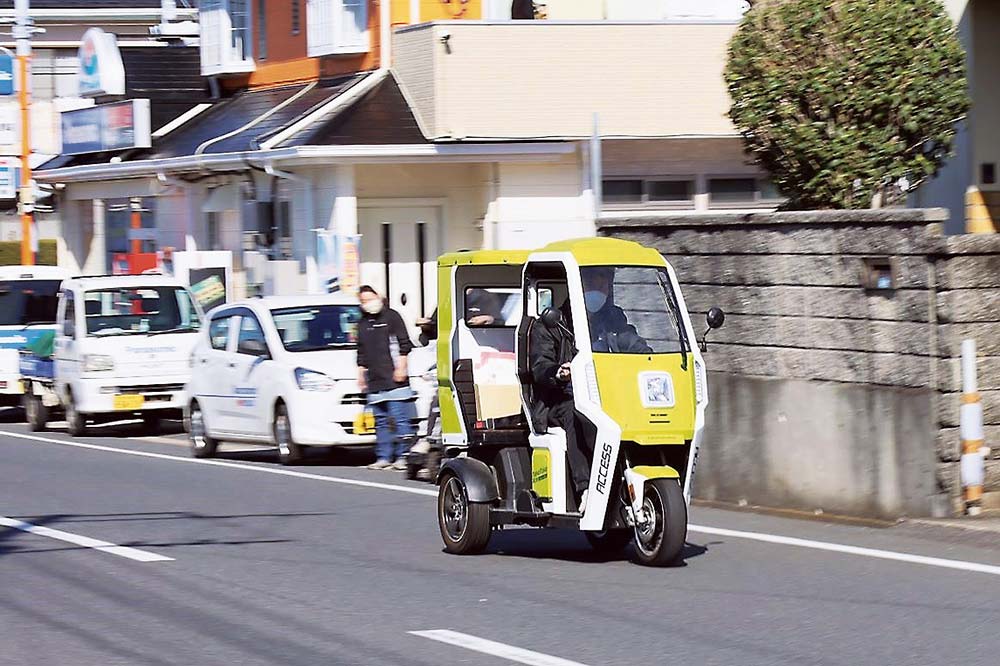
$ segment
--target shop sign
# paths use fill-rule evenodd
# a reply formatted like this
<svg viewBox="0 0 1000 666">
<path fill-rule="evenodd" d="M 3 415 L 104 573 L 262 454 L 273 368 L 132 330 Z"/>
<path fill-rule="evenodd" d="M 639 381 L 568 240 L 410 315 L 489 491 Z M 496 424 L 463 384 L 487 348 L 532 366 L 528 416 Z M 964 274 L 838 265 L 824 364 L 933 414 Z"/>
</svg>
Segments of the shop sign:
<svg viewBox="0 0 1000 666">
<path fill-rule="evenodd" d="M 91 28 L 84 33 L 78 52 L 79 63 L 78 78 L 78 88 L 80 97 L 91 97 L 109 95 L 125 95 L 125 73 L 120 51 L 115 36 L 106 32 L 99 28 Z"/>
<path fill-rule="evenodd" d="M 0 158 L 0 200 L 11 200 L 17 198 L 20 178 L 20 160 L 16 158 Z"/>
<path fill-rule="evenodd" d="M 360 285 L 360 235 L 341 235 L 329 230 L 317 230 L 317 267 L 322 287 L 327 293 L 340 292 L 355 296 Z"/>
<path fill-rule="evenodd" d="M 19 130 L 20 122 L 20 110 L 15 106 L 9 104 L 0 105 L 0 151 L 4 154 L 15 154 L 20 152 Z"/>
<path fill-rule="evenodd" d="M 15 77 L 14 73 L 15 61 L 14 57 L 9 53 L 0 53 L 0 96 L 9 96 L 14 94 L 15 90 L 15 84 L 14 86 Z"/>
<path fill-rule="evenodd" d="M 61 116 L 62 144 L 62 154 L 70 155 L 120 150 L 135 148 L 147 148 L 151 146 L 150 116 L 150 104 L 148 99 L 138 99 L 110 104 L 101 105 L 63 112 Z"/>
</svg>

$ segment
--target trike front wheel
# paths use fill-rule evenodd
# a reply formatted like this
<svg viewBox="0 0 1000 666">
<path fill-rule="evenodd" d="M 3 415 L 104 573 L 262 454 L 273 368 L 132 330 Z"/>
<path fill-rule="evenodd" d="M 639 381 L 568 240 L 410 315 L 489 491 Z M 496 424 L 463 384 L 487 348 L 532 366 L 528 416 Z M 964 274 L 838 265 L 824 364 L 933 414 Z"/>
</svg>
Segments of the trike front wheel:
<svg viewBox="0 0 1000 666">
<path fill-rule="evenodd" d="M 675 479 L 654 479 L 646 483 L 642 512 L 635 528 L 635 551 L 639 563 L 649 566 L 665 566 L 678 563 L 681 559 L 686 538 L 687 522 L 687 508 L 680 485 Z"/>
</svg>

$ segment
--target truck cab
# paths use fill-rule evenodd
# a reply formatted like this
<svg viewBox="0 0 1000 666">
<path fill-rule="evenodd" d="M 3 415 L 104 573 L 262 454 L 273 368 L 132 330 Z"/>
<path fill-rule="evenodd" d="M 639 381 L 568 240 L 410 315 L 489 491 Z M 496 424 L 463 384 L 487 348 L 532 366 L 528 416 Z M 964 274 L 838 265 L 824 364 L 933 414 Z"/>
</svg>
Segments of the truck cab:
<svg viewBox="0 0 1000 666">
<path fill-rule="evenodd" d="M 179 280 L 159 275 L 133 275 L 77 278 L 64 281 L 58 307 L 58 323 L 55 337 L 53 390 L 64 409 L 70 434 L 82 434 L 88 422 L 139 414 L 147 421 L 156 421 L 162 416 L 179 416 L 187 402 L 187 386 L 191 373 L 191 354 L 201 328 L 202 314 L 190 291 Z"/>
</svg>

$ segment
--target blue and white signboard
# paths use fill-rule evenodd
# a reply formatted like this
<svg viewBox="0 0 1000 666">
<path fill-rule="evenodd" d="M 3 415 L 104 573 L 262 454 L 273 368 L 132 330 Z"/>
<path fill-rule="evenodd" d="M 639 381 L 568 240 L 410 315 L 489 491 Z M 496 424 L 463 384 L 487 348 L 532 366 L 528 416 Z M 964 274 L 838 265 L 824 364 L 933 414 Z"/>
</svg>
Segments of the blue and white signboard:
<svg viewBox="0 0 1000 666">
<path fill-rule="evenodd" d="M 16 158 L 0 158 L 0 200 L 11 200 L 17 198 L 20 180 L 20 160 Z"/>
<path fill-rule="evenodd" d="M 61 117 L 62 143 L 62 154 L 69 155 L 122 150 L 133 148 L 147 148 L 151 146 L 150 112 L 150 104 L 148 99 L 138 99 L 102 105 L 62 112 Z"/>
<path fill-rule="evenodd" d="M 9 53 L 0 53 L 0 96 L 9 96 L 14 94 L 15 90 L 15 78 L 14 74 L 15 60 L 13 56 Z"/>
<path fill-rule="evenodd" d="M 79 63 L 78 79 L 79 93 L 80 97 L 90 97 L 108 95 L 125 95 L 125 73 L 120 51 L 115 36 L 105 32 L 99 28 L 90 28 L 84 34 L 78 51 Z"/>
</svg>

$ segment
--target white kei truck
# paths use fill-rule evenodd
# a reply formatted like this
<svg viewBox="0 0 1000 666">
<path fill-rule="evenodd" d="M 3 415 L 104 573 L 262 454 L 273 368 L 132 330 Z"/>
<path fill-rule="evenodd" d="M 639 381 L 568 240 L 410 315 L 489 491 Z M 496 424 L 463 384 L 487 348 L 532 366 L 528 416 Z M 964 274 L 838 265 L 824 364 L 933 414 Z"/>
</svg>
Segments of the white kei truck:
<svg viewBox="0 0 1000 666">
<path fill-rule="evenodd" d="M 160 275 L 125 275 L 71 278 L 62 282 L 51 355 L 22 350 L 20 367 L 25 388 L 24 403 L 29 426 L 36 432 L 45 429 L 52 411 L 64 412 L 69 434 L 83 436 L 89 424 L 139 417 L 154 429 L 164 417 L 179 417 L 188 401 L 187 385 L 191 374 L 191 354 L 203 316 L 191 292 L 177 279 Z"/>
</svg>

